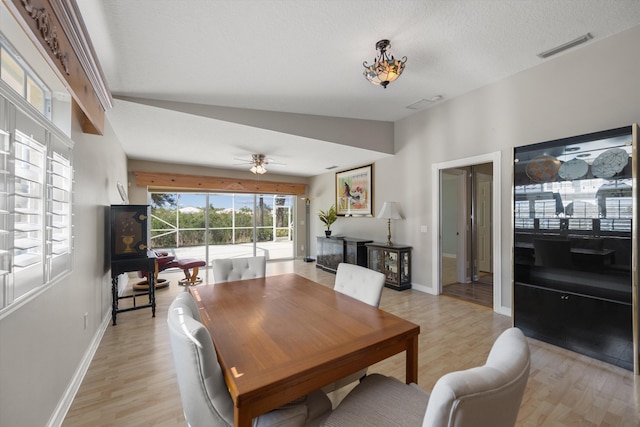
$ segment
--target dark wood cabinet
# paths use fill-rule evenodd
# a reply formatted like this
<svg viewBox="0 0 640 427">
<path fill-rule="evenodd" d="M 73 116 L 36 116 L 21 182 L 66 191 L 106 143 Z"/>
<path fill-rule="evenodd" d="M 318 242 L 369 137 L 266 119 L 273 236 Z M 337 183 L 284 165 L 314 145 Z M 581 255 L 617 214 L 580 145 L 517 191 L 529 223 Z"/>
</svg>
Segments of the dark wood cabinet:
<svg viewBox="0 0 640 427">
<path fill-rule="evenodd" d="M 155 253 L 149 249 L 149 221 L 150 207 L 146 205 L 111 205 L 107 212 L 107 231 L 105 252 L 111 272 L 112 284 L 112 324 L 116 325 L 117 313 L 151 307 L 152 317 L 155 317 L 155 286 L 154 279 L 155 275 L 156 257 Z M 118 276 L 124 272 L 146 271 L 149 282 L 148 290 L 142 292 L 136 291 L 127 294 L 121 295 L 118 288 Z M 133 307 L 119 308 L 119 301 L 123 299 L 132 299 Z M 148 296 L 148 303 L 138 305 L 135 297 Z"/>
<path fill-rule="evenodd" d="M 126 259 L 140 257 L 146 257 L 149 246 L 149 227 L 150 207 L 147 205 L 112 205 L 110 215 L 110 234 L 111 260 Z"/>
<path fill-rule="evenodd" d="M 637 161 L 634 157 L 637 145 L 638 127 L 634 125 L 616 129 L 514 148 L 514 291 L 513 310 L 514 324 L 528 336 L 637 372 L 639 367 L 634 365 L 634 311 L 638 310 L 633 295 L 638 276 L 632 269 L 632 255 L 635 251 L 633 216 L 636 208 L 634 200 Z"/>
<path fill-rule="evenodd" d="M 372 242 L 372 240 L 363 239 L 339 236 L 327 237 L 317 236 L 317 260 L 316 267 L 331 272 L 335 273 L 339 264 L 343 262 L 367 267 L 367 253 L 366 244 Z"/>
<path fill-rule="evenodd" d="M 345 238 L 345 247 L 344 262 L 365 267 L 369 266 L 368 265 L 367 254 L 367 249 L 365 245 L 372 242 L 372 240 L 361 239 L 353 238 Z"/>
<path fill-rule="evenodd" d="M 335 273 L 339 264 L 344 260 L 344 239 L 340 237 L 325 237 L 317 236 L 317 258 L 316 267 L 331 272 Z"/>
<path fill-rule="evenodd" d="M 385 286 L 392 289 L 399 290 L 411 289 L 411 246 L 398 245 L 388 246 L 383 243 L 369 243 L 365 245 L 368 249 L 368 268 L 385 274 L 386 278 Z"/>
<path fill-rule="evenodd" d="M 514 322 L 527 336 L 543 341 L 628 369 L 633 370 L 632 324 L 630 320 L 632 315 L 632 303 L 622 303 L 594 297 L 517 283 L 514 289 L 514 303 L 517 308 L 514 312 Z"/>
</svg>

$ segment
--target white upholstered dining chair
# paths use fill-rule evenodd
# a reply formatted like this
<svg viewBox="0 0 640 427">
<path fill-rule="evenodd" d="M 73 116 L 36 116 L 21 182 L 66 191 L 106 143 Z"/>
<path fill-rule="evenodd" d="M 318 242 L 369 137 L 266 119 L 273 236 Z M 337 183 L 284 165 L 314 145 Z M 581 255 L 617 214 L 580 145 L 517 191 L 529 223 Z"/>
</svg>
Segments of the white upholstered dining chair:
<svg viewBox="0 0 640 427">
<path fill-rule="evenodd" d="M 381 273 L 361 266 L 345 263 L 340 263 L 336 271 L 334 290 L 359 300 L 374 307 L 379 307 L 382 293 L 385 282 L 385 275 Z M 326 386 L 321 389 L 327 394 L 341 388 L 358 380 L 364 377 L 367 372 L 367 368 L 365 368 Z"/>
<path fill-rule="evenodd" d="M 510 328 L 503 332 L 494 343 L 485 365 L 444 375 L 436 383 L 431 393 L 426 392 L 415 384 L 407 385 L 394 378 L 376 374 L 365 377 L 342 401 L 322 425 L 330 427 L 365 426 L 371 427 L 396 425 L 406 427 L 473 427 L 477 426 L 514 427 L 530 371 L 530 352 L 527 340 L 518 328 Z"/>
<path fill-rule="evenodd" d="M 266 275 L 266 256 L 257 256 L 255 257 L 234 258 L 222 259 L 214 259 L 212 265 L 214 283 L 219 283 L 263 277 Z"/>
<path fill-rule="evenodd" d="M 171 344 L 185 419 L 190 427 L 218 426 L 229 427 L 234 426 L 234 405 L 223 376 L 222 370 L 218 362 L 216 352 L 208 330 L 198 320 L 197 306 L 188 292 L 183 292 L 177 296 L 170 306 L 167 319 Z M 317 426 L 327 416 L 331 409 L 331 403 L 323 392 L 315 391 L 304 397 L 258 417 L 253 420 L 253 427 L 282 426 Z"/>
<path fill-rule="evenodd" d="M 375 307 L 379 307 L 380 302 L 385 280 L 385 275 L 379 272 L 357 265 L 345 263 L 340 263 L 336 271 L 334 290 L 342 293 Z"/>
</svg>

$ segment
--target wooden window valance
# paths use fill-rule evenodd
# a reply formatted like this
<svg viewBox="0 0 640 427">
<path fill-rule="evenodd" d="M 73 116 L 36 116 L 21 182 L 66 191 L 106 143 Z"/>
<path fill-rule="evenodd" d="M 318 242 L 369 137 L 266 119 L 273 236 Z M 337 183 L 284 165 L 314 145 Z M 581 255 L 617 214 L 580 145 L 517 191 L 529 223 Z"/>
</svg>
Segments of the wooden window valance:
<svg viewBox="0 0 640 427">
<path fill-rule="evenodd" d="M 136 185 L 141 186 L 145 186 L 158 191 L 175 190 L 208 191 L 234 193 L 269 194 L 296 195 L 302 195 L 306 193 L 306 184 L 285 182 L 268 181 L 249 179 L 230 178 L 196 175 L 191 175 L 156 172 L 134 171 Z"/>
</svg>

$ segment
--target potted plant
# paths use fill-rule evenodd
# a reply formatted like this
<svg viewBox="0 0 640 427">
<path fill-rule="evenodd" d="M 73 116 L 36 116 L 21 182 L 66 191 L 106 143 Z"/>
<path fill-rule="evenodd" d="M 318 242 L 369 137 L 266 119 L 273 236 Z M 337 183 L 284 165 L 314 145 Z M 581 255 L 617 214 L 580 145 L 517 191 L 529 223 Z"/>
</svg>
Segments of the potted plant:
<svg viewBox="0 0 640 427">
<path fill-rule="evenodd" d="M 319 218 L 326 228 L 325 233 L 326 237 L 329 237 L 331 234 L 330 226 L 337 220 L 337 211 L 334 203 L 329 209 L 325 210 L 319 210 L 318 215 Z"/>
</svg>

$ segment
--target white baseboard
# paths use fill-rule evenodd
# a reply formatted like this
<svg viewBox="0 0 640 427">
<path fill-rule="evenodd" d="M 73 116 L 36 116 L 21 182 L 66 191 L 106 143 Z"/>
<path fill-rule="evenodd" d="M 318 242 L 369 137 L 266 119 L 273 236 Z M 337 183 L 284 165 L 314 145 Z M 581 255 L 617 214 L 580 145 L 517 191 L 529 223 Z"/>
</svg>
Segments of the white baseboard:
<svg viewBox="0 0 640 427">
<path fill-rule="evenodd" d="M 111 320 L 111 311 L 109 309 L 94 336 L 68 386 L 59 402 L 46 427 L 58 427 L 62 426 L 65 417 L 76 395 L 87 372 L 93 358 L 98 348 L 102 338 Z"/>
<path fill-rule="evenodd" d="M 429 294 L 433 295 L 437 295 L 433 289 L 424 285 L 413 283 L 412 284 L 412 289 Z"/>
</svg>

